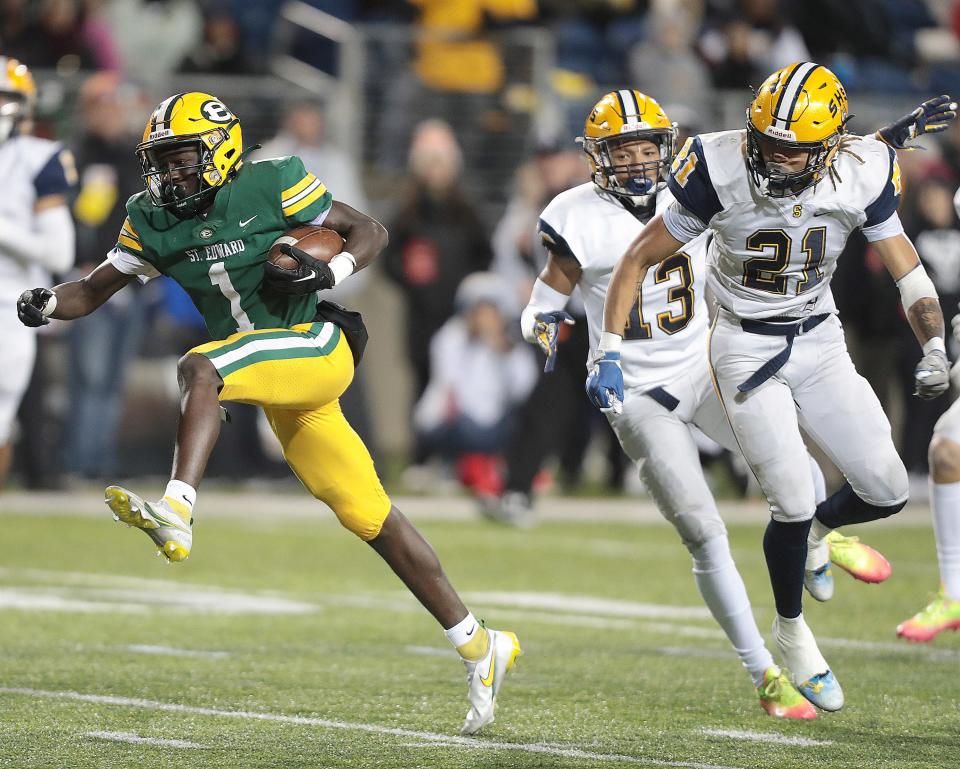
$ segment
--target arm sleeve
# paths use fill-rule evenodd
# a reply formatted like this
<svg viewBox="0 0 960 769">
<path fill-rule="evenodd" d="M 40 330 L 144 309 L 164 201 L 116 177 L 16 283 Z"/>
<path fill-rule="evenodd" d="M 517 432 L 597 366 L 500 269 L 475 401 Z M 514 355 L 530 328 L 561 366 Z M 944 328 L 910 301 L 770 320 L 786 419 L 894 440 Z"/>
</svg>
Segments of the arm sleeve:
<svg viewBox="0 0 960 769">
<path fill-rule="evenodd" d="M 37 199 L 52 195 L 65 195 L 77 184 L 78 178 L 74 159 L 69 150 L 62 148 L 57 152 L 55 152 L 35 176 L 33 181 Z"/>
<path fill-rule="evenodd" d="M 115 246 L 107 256 L 107 260 L 119 271 L 124 274 L 137 276 L 141 283 L 145 283 L 161 274 L 152 263 L 146 259 L 140 237 L 128 216 L 124 221 Z"/>
<path fill-rule="evenodd" d="M 689 138 L 673 162 L 667 184 L 676 201 L 687 211 L 699 219 L 706 228 L 712 218 L 721 211 L 722 207 L 710 176 L 700 136 Z"/>
<path fill-rule="evenodd" d="M 0 251 L 23 264 L 37 264 L 54 273 L 63 273 L 73 265 L 75 257 L 75 235 L 74 224 L 67 206 L 63 204 L 44 209 L 34 216 L 34 228 L 25 227 L 19 222 L 6 219 L 0 220 Z"/>
<path fill-rule="evenodd" d="M 539 217 L 537 228 L 544 246 L 551 251 L 556 253 L 573 259 L 580 263 L 580 261 L 563 236 L 550 224 L 543 217 Z"/>
<path fill-rule="evenodd" d="M 863 226 L 862 231 L 867 241 L 872 243 L 881 240 L 896 236 L 905 232 L 898 214 L 895 210 L 892 215 L 884 221 L 871 227 Z"/>
<path fill-rule="evenodd" d="M 697 237 L 707 229 L 705 223 L 698 217 L 687 210 L 678 202 L 674 201 L 669 207 L 662 212 L 662 219 L 665 226 L 672 236 L 680 242 L 686 243 Z"/>
<path fill-rule="evenodd" d="M 877 198 L 865 208 L 866 221 L 861 226 L 865 234 L 870 230 L 884 223 L 896 214 L 900 201 L 902 189 L 901 175 L 894 148 L 886 147 L 889 157 L 889 169 L 883 186 Z M 873 241 L 881 238 L 872 238 Z M 868 240 L 872 239 L 868 236 Z"/>
<path fill-rule="evenodd" d="M 291 226 L 311 224 L 320 218 L 321 223 L 332 205 L 332 196 L 323 183 L 313 174 L 306 170 L 301 160 L 294 155 L 279 161 L 280 204 L 284 218 Z"/>
</svg>

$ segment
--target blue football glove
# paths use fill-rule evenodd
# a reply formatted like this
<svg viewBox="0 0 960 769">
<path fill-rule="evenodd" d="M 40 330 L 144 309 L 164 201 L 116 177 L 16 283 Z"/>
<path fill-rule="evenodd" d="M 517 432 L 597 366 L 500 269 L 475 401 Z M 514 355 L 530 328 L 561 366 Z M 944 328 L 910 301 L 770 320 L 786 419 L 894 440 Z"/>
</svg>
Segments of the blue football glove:
<svg viewBox="0 0 960 769">
<path fill-rule="evenodd" d="M 883 141 L 895 149 L 905 149 L 908 142 L 926 133 L 936 133 L 946 130 L 957 115 L 957 104 L 949 95 L 942 95 L 923 102 L 919 107 L 896 121 L 881 128 L 877 132 Z"/>
<path fill-rule="evenodd" d="M 586 380 L 586 391 L 590 400 L 603 413 L 611 412 L 618 414 L 622 412 L 622 404 L 624 396 L 623 387 L 623 378 L 619 352 L 605 352 L 597 351 L 594 355 L 595 366 Z"/>
<path fill-rule="evenodd" d="M 556 362 L 558 338 L 561 324 L 574 325 L 576 320 L 568 313 L 561 310 L 548 312 L 537 313 L 535 317 L 536 321 L 534 328 L 536 344 L 547 355 L 543 371 L 548 373 L 553 371 Z"/>
</svg>

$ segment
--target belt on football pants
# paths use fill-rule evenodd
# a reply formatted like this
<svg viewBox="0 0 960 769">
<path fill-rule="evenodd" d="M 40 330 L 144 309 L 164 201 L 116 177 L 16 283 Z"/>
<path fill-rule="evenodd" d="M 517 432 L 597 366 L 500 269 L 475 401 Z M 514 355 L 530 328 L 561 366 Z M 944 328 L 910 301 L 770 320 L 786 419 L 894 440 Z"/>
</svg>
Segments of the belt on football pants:
<svg viewBox="0 0 960 769">
<path fill-rule="evenodd" d="M 786 340 L 786 347 L 765 363 L 745 381 L 738 386 L 739 392 L 748 392 L 758 387 L 776 374 L 788 361 L 790 357 L 795 337 L 815 328 L 830 316 L 829 312 L 811 316 L 801 321 L 793 318 L 782 318 L 780 322 L 774 322 L 745 319 L 740 320 L 741 327 L 745 332 L 762 335 L 775 336 L 784 336 Z M 795 321 L 791 323 L 786 321 Z"/>
</svg>

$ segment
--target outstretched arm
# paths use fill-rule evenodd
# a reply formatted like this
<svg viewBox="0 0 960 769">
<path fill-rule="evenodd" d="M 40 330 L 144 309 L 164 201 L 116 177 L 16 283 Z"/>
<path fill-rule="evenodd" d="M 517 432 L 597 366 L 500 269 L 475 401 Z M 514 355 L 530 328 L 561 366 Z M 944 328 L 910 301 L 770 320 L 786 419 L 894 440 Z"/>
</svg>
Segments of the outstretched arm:
<svg viewBox="0 0 960 769">
<path fill-rule="evenodd" d="M 134 279 L 134 276 L 122 273 L 108 261 L 104 261 L 83 279 L 60 284 L 52 289 L 38 288 L 24 292 L 17 303 L 18 315 L 24 324 L 30 326 L 44 325 L 52 318 L 70 320 L 87 315 L 105 303 L 108 299 Z"/>
<path fill-rule="evenodd" d="M 875 134 L 877 138 L 895 149 L 915 149 L 907 146 L 909 142 L 926 133 L 937 133 L 947 129 L 951 121 L 956 118 L 957 103 L 948 95 L 942 95 L 925 101 L 913 111 L 893 122 L 880 128 Z"/>
<path fill-rule="evenodd" d="M 944 339 L 944 321 L 936 289 L 926 273 L 910 240 L 902 234 L 872 243 L 900 290 L 903 306 L 912 329 L 925 354 L 916 368 L 916 395 L 922 398 L 934 398 L 946 391 L 949 386 L 948 369 Z"/>
<path fill-rule="evenodd" d="M 622 338 L 631 309 L 637 300 L 641 284 L 649 267 L 662 261 L 681 249 L 684 243 L 676 239 L 663 223 L 662 215 L 658 215 L 648 223 L 628 248 L 616 266 L 609 285 L 604 306 L 604 338 L 611 334 Z M 601 339 L 601 349 L 605 349 Z"/>
</svg>

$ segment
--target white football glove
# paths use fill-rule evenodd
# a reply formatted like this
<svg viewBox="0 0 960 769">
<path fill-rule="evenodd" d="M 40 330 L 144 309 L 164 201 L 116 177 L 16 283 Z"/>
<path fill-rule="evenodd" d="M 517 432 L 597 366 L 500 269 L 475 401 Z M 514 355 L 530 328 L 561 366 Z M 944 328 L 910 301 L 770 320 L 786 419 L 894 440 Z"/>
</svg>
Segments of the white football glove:
<svg viewBox="0 0 960 769">
<path fill-rule="evenodd" d="M 945 354 L 939 350 L 930 350 L 919 362 L 915 370 L 915 390 L 914 395 L 923 399 L 933 399 L 946 392 L 950 385 L 949 364 Z"/>
</svg>

